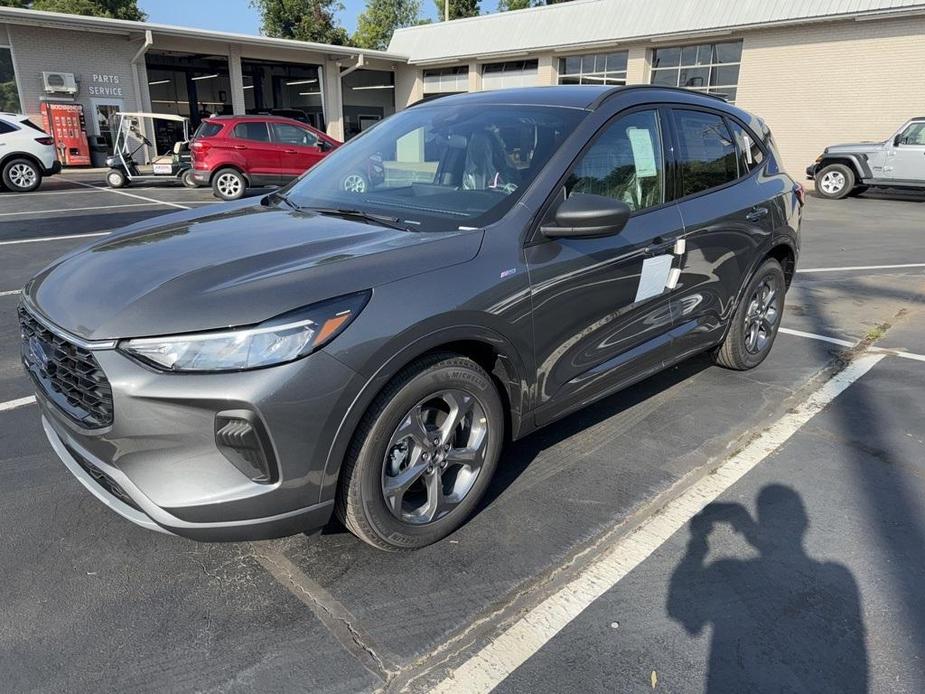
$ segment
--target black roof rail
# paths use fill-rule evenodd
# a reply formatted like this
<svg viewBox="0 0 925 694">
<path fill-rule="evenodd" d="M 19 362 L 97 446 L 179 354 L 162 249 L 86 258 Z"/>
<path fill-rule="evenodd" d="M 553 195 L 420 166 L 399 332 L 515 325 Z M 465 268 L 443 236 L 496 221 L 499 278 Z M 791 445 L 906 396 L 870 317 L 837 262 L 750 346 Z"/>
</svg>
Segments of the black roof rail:
<svg viewBox="0 0 925 694">
<path fill-rule="evenodd" d="M 616 87 L 602 94 L 589 105 L 589 110 L 594 110 L 601 106 L 605 101 L 618 94 L 633 90 L 664 90 L 700 95 L 720 100 L 728 104 L 728 100 L 723 94 L 703 92 L 680 87 L 666 86 L 646 84 L 631 85 Z"/>
</svg>

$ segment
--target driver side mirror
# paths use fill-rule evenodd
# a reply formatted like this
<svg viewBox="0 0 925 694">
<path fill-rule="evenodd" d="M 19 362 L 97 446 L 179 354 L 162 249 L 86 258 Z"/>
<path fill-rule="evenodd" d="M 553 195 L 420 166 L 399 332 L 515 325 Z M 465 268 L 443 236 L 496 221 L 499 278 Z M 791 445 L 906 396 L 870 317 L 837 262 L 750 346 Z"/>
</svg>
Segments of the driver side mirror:
<svg viewBox="0 0 925 694">
<path fill-rule="evenodd" d="M 631 209 L 626 203 L 609 197 L 591 194 L 575 193 L 559 204 L 554 217 L 555 225 L 543 225 L 540 230 L 547 238 L 585 238 L 615 235 L 624 228 L 631 214 Z"/>
<path fill-rule="evenodd" d="M 331 149 L 331 145 L 328 141 L 319 138 L 318 143 L 318 148 L 323 152 L 327 151 Z"/>
<path fill-rule="evenodd" d="M 901 135 L 896 135 L 893 142 L 894 147 L 897 147 L 901 145 L 903 141 L 902 135 L 900 134 Z"/>
</svg>

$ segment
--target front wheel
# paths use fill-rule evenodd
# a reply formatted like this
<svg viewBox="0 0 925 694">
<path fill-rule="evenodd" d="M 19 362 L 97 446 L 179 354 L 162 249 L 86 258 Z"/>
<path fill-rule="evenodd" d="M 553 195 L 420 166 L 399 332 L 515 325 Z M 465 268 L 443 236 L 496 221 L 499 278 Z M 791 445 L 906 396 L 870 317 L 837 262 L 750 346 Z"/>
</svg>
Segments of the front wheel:
<svg viewBox="0 0 925 694">
<path fill-rule="evenodd" d="M 821 197 L 829 199 L 841 199 L 850 194 L 855 185 L 855 178 L 854 173 L 849 167 L 842 164 L 830 164 L 822 169 L 816 176 L 816 191 Z"/>
<path fill-rule="evenodd" d="M 238 170 L 227 168 L 217 172 L 213 178 L 212 183 L 213 192 L 218 197 L 226 201 L 231 201 L 239 199 L 244 195 L 247 185 L 245 178 Z"/>
<path fill-rule="evenodd" d="M 125 187 L 128 183 L 128 179 L 123 171 L 116 169 L 111 169 L 106 176 L 106 180 L 109 187 L 116 189 Z"/>
<path fill-rule="evenodd" d="M 342 470 L 336 509 L 339 519 L 358 537 L 376 548 L 394 551 L 416 549 L 438 541 L 457 529 L 473 510 L 489 484 L 496 467 L 504 435 L 504 418 L 501 400 L 490 376 L 473 360 L 445 352 L 420 359 L 403 370 L 376 399 L 362 420 Z"/>
<path fill-rule="evenodd" d="M 11 191 L 20 193 L 33 191 L 41 185 L 42 175 L 37 165 L 28 159 L 22 158 L 17 158 L 6 163 L 2 172 L 2 180 L 5 187 Z"/>
<path fill-rule="evenodd" d="M 768 355 L 776 337 L 783 312 L 786 287 L 785 278 L 781 265 L 776 259 L 770 258 L 763 263 L 755 274 L 743 295 L 732 319 L 732 324 L 724 341 L 715 353 L 715 361 L 722 366 L 736 370 L 747 370 L 758 366 Z"/>
</svg>

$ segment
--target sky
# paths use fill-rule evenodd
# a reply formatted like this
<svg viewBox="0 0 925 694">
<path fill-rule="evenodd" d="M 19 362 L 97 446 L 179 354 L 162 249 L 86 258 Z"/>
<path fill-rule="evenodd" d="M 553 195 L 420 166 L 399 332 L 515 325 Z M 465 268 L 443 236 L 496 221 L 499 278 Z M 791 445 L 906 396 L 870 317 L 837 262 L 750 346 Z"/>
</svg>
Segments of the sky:
<svg viewBox="0 0 925 694">
<path fill-rule="evenodd" d="M 138 4 L 148 15 L 151 22 L 247 34 L 259 34 L 260 19 L 258 11 L 250 6 L 249 0 L 139 0 Z M 355 31 L 357 17 L 365 8 L 365 0 L 341 0 L 345 9 L 338 14 L 339 21 L 351 34 Z M 422 15 L 435 19 L 435 9 L 433 0 L 422 0 Z"/>
</svg>

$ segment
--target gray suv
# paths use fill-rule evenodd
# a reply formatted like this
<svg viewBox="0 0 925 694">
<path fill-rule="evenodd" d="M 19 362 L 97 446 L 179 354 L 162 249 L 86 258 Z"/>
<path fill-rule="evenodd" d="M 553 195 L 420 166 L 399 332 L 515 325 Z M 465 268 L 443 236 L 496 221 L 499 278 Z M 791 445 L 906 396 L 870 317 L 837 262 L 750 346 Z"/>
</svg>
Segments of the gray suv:
<svg viewBox="0 0 925 694">
<path fill-rule="evenodd" d="M 918 117 L 910 120 L 888 139 L 882 142 L 869 142 L 829 146 L 805 172 L 810 180 L 815 180 L 817 193 L 823 198 L 840 199 L 852 194 L 858 194 L 872 187 L 920 190 L 925 190 L 925 117 Z"/>
<path fill-rule="evenodd" d="M 762 363 L 774 341 L 798 255 L 803 189 L 781 170 L 771 135 L 762 121 L 716 97 L 666 88 L 567 86 L 457 95 L 412 107 L 385 120 L 333 153 L 288 187 L 265 196 L 146 220 L 57 260 L 26 284 L 20 309 L 23 364 L 34 382 L 47 437 L 58 456 L 87 489 L 117 513 L 145 527 L 201 540 L 252 540 L 321 529 L 335 516 L 362 539 L 382 549 L 412 549 L 436 541 L 457 528 L 476 508 L 502 456 L 503 445 L 695 354 L 708 350 L 722 366 L 746 370 Z M 361 191 L 343 188 L 343 176 L 373 161 L 384 164 L 383 180 Z"/>
</svg>

